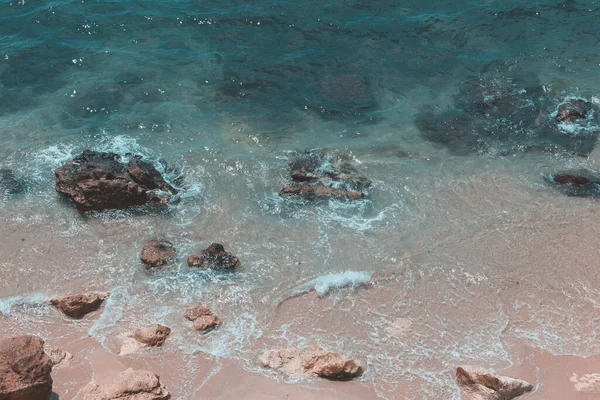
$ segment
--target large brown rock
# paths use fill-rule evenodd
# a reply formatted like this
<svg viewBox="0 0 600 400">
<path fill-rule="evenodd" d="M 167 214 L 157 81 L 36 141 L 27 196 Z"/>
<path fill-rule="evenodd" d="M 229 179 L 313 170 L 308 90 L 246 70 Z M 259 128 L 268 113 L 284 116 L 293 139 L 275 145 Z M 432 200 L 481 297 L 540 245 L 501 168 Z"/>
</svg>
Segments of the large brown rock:
<svg viewBox="0 0 600 400">
<path fill-rule="evenodd" d="M 208 248 L 204 250 L 198 255 L 193 255 L 189 256 L 187 262 L 189 267 L 224 269 L 229 270 L 235 268 L 239 261 L 239 259 L 232 254 L 225 251 L 223 245 L 217 243 L 213 243 Z"/>
<path fill-rule="evenodd" d="M 92 383 L 84 390 L 84 400 L 165 400 L 170 398 L 170 394 L 161 383 L 159 376 L 150 371 L 142 370 L 134 370 L 130 368 L 118 375 L 113 384 L 101 385 Z"/>
<path fill-rule="evenodd" d="M 141 261 L 149 268 L 158 268 L 168 263 L 174 258 L 176 251 L 172 243 L 168 241 L 159 239 L 155 239 L 144 244 L 140 257 Z"/>
<path fill-rule="evenodd" d="M 509 400 L 520 396 L 533 390 L 534 386 L 525 381 L 502 376 L 498 376 L 466 366 L 456 368 L 456 380 L 457 384 L 461 390 L 464 400 Z"/>
<path fill-rule="evenodd" d="M 132 159 L 127 166 L 120 162 L 120 156 L 114 153 L 105 153 L 86 150 L 82 154 L 55 170 L 56 190 L 73 201 L 77 207 L 84 210 L 124 209 L 134 206 L 150 205 L 165 206 L 177 191 L 165 182 L 164 179 L 152 164 L 142 161 L 137 157 Z M 163 192 L 155 190 L 160 188 Z"/>
<path fill-rule="evenodd" d="M 364 198 L 365 194 L 358 191 L 353 191 L 341 188 L 336 188 L 322 184 L 312 185 L 303 184 L 305 185 L 294 185 L 285 187 L 280 191 L 279 195 L 283 197 L 295 196 L 310 200 L 320 200 L 333 198 L 334 199 L 343 199 L 354 200 Z"/>
<path fill-rule="evenodd" d="M 52 361 L 44 352 L 44 343 L 40 338 L 33 336 L 20 336 L 0 341 L 0 400 L 48 400 L 52 393 L 52 381 L 51 377 Z"/>
<path fill-rule="evenodd" d="M 137 341 L 146 346 L 155 347 L 159 347 L 163 345 L 167 339 L 171 332 L 171 329 L 165 326 L 158 324 L 153 325 L 145 328 L 137 329 L 134 333 L 134 337 Z"/>
<path fill-rule="evenodd" d="M 316 376 L 334 380 L 349 380 L 360 376 L 363 372 L 362 366 L 353 360 L 343 358 L 339 354 L 331 352 L 327 352 L 317 347 L 310 347 L 302 350 L 292 348 L 267 350 L 262 356 L 261 361 L 262 366 L 265 367 L 279 370 L 287 376 Z"/>
<path fill-rule="evenodd" d="M 51 300 L 51 304 L 56 307 L 69 317 L 74 318 L 82 318 L 83 316 L 100 308 L 105 299 L 109 297 L 109 294 L 99 294 L 85 295 L 79 294 L 81 295 L 69 296 L 64 298 L 54 299 Z"/>
</svg>

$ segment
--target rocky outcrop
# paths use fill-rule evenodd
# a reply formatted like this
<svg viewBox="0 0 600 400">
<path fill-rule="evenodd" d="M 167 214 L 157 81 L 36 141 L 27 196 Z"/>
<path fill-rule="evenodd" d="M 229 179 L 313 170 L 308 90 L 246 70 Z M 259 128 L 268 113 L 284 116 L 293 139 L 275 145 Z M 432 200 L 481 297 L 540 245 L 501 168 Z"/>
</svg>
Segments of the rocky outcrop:
<svg viewBox="0 0 600 400">
<path fill-rule="evenodd" d="M 148 269 L 160 267 L 170 262 L 175 257 L 176 250 L 173 244 L 168 241 L 160 239 L 155 239 L 145 243 L 140 255 L 140 259 Z"/>
<path fill-rule="evenodd" d="M 84 389 L 84 400 L 165 400 L 171 398 L 169 393 L 161 382 L 159 376 L 150 371 L 142 370 L 135 370 L 130 368 L 118 375 L 113 384 L 101 385 L 92 383 Z"/>
<path fill-rule="evenodd" d="M 208 268 L 231 270 L 235 268 L 239 263 L 239 259 L 232 254 L 225 251 L 223 245 L 217 243 L 213 243 L 208 248 L 204 250 L 198 255 L 192 255 L 188 257 L 187 262 L 189 267 Z"/>
<path fill-rule="evenodd" d="M 153 325 L 145 328 L 137 329 L 134 333 L 134 338 L 140 343 L 146 346 L 153 347 L 159 347 L 163 345 L 167 339 L 171 332 L 171 329 L 165 326 L 158 324 Z"/>
<path fill-rule="evenodd" d="M 336 188 L 319 184 L 317 185 L 296 185 L 284 187 L 280 192 L 279 195 L 283 197 L 294 196 L 301 197 L 308 200 L 339 199 L 344 199 L 353 200 L 365 198 L 365 193 L 355 191 L 351 191 L 346 189 Z"/>
<path fill-rule="evenodd" d="M 261 363 L 263 367 L 279 370 L 287 376 L 316 376 L 328 379 L 337 380 L 349 380 L 357 377 L 361 375 L 363 371 L 363 367 L 353 360 L 343 358 L 339 354 L 331 352 L 327 352 L 317 347 L 311 347 L 301 350 L 292 348 L 268 350 L 261 356 Z"/>
<path fill-rule="evenodd" d="M 100 308 L 105 299 L 109 297 L 109 294 L 99 294 L 85 295 L 79 294 L 81 295 L 69 296 L 64 298 L 54 299 L 50 300 L 51 304 L 63 312 L 63 313 L 72 318 L 81 318 L 87 314 Z"/>
<path fill-rule="evenodd" d="M 456 368 L 456 382 L 461 390 L 464 400 L 509 400 L 520 396 L 533 390 L 534 386 L 525 381 L 502 376 L 498 376 L 482 371 L 477 370 L 466 366 Z"/>
<path fill-rule="evenodd" d="M 216 327 L 221 324 L 221 319 L 216 315 L 208 308 L 200 305 L 196 305 L 189 308 L 185 311 L 184 316 L 187 320 L 193 321 L 193 326 L 195 330 L 202 331 L 207 331 Z"/>
<path fill-rule="evenodd" d="M 597 176 L 585 170 L 577 170 L 575 171 L 570 171 L 562 172 L 552 175 L 551 179 L 545 179 L 551 184 L 568 196 L 579 197 L 596 197 L 600 196 L 600 176 Z"/>
<path fill-rule="evenodd" d="M 123 164 L 119 155 L 112 153 L 97 152 L 86 150 L 82 154 L 55 170 L 56 190 L 73 201 L 77 207 L 84 210 L 124 209 L 135 206 L 152 205 L 162 207 L 167 205 L 172 195 L 176 194 L 177 190 L 170 186 L 152 164 L 141 160 L 139 156 L 133 157 L 127 165 Z"/>
<path fill-rule="evenodd" d="M 558 121 L 570 124 L 583 119 L 586 119 L 595 108 L 591 102 L 580 99 L 571 99 L 564 102 L 559 106 L 556 117 Z"/>
<path fill-rule="evenodd" d="M 34 336 L 20 336 L 0 341 L 0 400 L 45 400 L 50 399 L 52 392 L 52 381 L 51 377 L 52 361 L 44 352 L 44 341 Z"/>
</svg>

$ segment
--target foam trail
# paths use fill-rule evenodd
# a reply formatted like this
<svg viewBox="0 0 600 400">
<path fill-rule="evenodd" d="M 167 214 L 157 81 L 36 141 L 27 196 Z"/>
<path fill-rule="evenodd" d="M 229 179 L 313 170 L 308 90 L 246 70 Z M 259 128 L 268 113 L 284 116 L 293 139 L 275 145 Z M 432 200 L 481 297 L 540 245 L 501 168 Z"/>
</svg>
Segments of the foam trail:
<svg viewBox="0 0 600 400">
<path fill-rule="evenodd" d="M 3 299 L 0 299 L 0 313 L 4 315 L 9 315 L 11 312 L 13 307 L 21 305 L 35 305 L 44 303 L 48 301 L 48 297 L 40 295 L 30 295 L 28 296 L 16 296 Z"/>
<path fill-rule="evenodd" d="M 364 284 L 370 281 L 373 273 L 365 271 L 347 271 L 340 273 L 333 273 L 320 276 L 300 286 L 294 293 L 295 294 L 305 293 L 314 290 L 321 296 L 328 294 L 331 290 L 338 289 L 345 287 L 350 287 L 354 288 L 362 284 Z"/>
</svg>

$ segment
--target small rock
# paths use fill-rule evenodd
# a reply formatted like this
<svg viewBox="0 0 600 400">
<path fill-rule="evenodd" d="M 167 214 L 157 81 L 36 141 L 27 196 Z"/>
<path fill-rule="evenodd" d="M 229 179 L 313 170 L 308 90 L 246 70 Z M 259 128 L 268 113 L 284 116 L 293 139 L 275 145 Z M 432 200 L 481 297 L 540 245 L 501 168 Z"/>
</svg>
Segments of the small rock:
<svg viewBox="0 0 600 400">
<path fill-rule="evenodd" d="M 192 322 L 202 316 L 211 315 L 213 315 L 213 312 L 207 307 L 200 305 L 196 305 L 191 307 L 185 310 L 184 317 Z"/>
<path fill-rule="evenodd" d="M 52 362 L 53 366 L 58 366 L 59 364 L 62 366 L 68 365 L 73 357 L 73 355 L 72 354 L 61 349 L 56 348 L 52 348 L 48 354 Z"/>
<path fill-rule="evenodd" d="M 36 336 L 20 336 L 0 341 L 0 399 L 7 400 L 49 400 L 52 393 L 52 380 L 51 376 L 52 366 L 52 361 L 44 351 L 44 341 Z"/>
<path fill-rule="evenodd" d="M 456 382 L 463 394 L 465 400 L 509 400 L 517 397 L 532 391 L 534 386 L 525 381 L 502 376 L 498 376 L 482 371 L 477 370 L 470 367 L 465 366 L 456 368 Z"/>
<path fill-rule="evenodd" d="M 184 314 L 184 317 L 189 320 L 194 322 L 193 326 L 195 330 L 206 331 L 214 328 L 221 324 L 221 320 L 219 316 L 214 315 L 212 311 L 207 307 L 198 305 L 188 308 Z"/>
<path fill-rule="evenodd" d="M 553 175 L 551 179 L 547 179 L 548 182 L 558 188 L 568 196 L 579 197 L 596 197 L 600 196 L 600 176 L 596 176 L 588 171 L 584 170 L 579 170 L 575 171 L 571 171 L 563 172 Z"/>
<path fill-rule="evenodd" d="M 148 269 L 161 267 L 171 261 L 175 255 L 176 251 L 175 248 L 171 242 L 164 240 L 155 239 L 146 243 L 143 247 L 140 257 L 141 261 L 146 265 Z"/>
<path fill-rule="evenodd" d="M 105 299 L 109 297 L 109 294 L 104 294 L 100 295 L 96 294 L 92 295 L 83 295 L 82 294 L 58 299 L 52 299 L 51 304 L 61 310 L 63 313 L 72 318 L 82 318 L 83 316 L 100 308 Z"/>
<path fill-rule="evenodd" d="M 559 106 L 556 118 L 559 121 L 566 123 L 573 123 L 579 120 L 586 119 L 590 113 L 594 108 L 592 103 L 584 100 L 578 99 L 573 99 L 563 103 Z"/>
<path fill-rule="evenodd" d="M 139 342 L 144 345 L 152 347 L 159 347 L 163 345 L 167 339 L 171 332 L 171 329 L 165 326 L 159 324 L 155 324 L 149 327 L 136 330 L 134 334 L 134 338 Z"/>
<path fill-rule="evenodd" d="M 310 347 L 302 350 L 292 348 L 267 350 L 262 356 L 261 361 L 262 366 L 265 367 L 279 370 L 287 376 L 316 376 L 334 380 L 349 380 L 360 376 L 363 372 L 363 368 L 353 360 L 343 358 L 339 354 L 331 352 L 327 352 L 317 347 Z"/>
<path fill-rule="evenodd" d="M 594 373 L 590 374 L 585 374 L 581 376 L 575 374 L 569 379 L 574 385 L 576 391 L 584 393 L 596 394 L 600 394 L 600 373 Z"/>
<path fill-rule="evenodd" d="M 161 383 L 159 376 L 150 371 L 142 370 L 135 370 L 130 368 L 118 375 L 113 384 L 100 385 L 92 383 L 85 388 L 83 400 L 165 400 L 170 398 L 170 394 Z"/>
<path fill-rule="evenodd" d="M 318 184 L 316 185 L 297 185 L 284 187 L 280 192 L 279 195 L 283 197 L 290 196 L 296 196 L 304 198 L 308 200 L 337 199 L 344 199 L 353 200 L 365 198 L 365 194 L 361 192 L 327 186 L 322 184 Z"/>
<path fill-rule="evenodd" d="M 198 255 L 193 255 L 189 256 L 187 262 L 190 267 L 208 268 L 227 269 L 233 269 L 239 263 L 239 259 L 230 253 L 225 251 L 223 245 L 217 243 L 213 243 L 208 248 L 204 250 Z"/>
</svg>

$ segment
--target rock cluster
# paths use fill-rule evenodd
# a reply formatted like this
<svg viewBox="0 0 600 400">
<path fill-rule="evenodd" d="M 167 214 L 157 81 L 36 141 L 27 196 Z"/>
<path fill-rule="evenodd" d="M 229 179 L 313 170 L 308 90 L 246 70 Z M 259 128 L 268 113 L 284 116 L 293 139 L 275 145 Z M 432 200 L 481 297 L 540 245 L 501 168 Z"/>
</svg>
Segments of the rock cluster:
<svg viewBox="0 0 600 400">
<path fill-rule="evenodd" d="M 170 394 L 162 384 L 159 377 L 151 371 L 141 370 L 135 370 L 130 368 L 117 376 L 113 384 L 101 385 L 92 383 L 84 390 L 84 400 L 166 400 L 170 398 Z"/>
<path fill-rule="evenodd" d="M 461 390 L 464 400 L 509 400 L 517 397 L 532 391 L 534 386 L 525 381 L 502 376 L 498 376 L 466 366 L 456 368 L 456 382 Z"/>
<path fill-rule="evenodd" d="M 160 239 L 155 239 L 144 244 L 140 257 L 141 261 L 145 264 L 148 269 L 154 268 L 158 268 L 167 264 L 173 259 L 176 253 L 176 249 L 172 243 L 166 240 Z"/>
<path fill-rule="evenodd" d="M 214 328 L 221 324 L 221 318 L 214 314 L 208 307 L 197 305 L 189 308 L 185 311 L 184 316 L 187 320 L 193 321 L 193 326 L 195 330 L 206 331 Z"/>
<path fill-rule="evenodd" d="M 279 370 L 287 376 L 315 376 L 333 380 L 349 380 L 360 376 L 363 372 L 363 367 L 353 360 L 343 358 L 339 354 L 331 352 L 327 352 L 317 347 L 310 347 L 302 350 L 292 348 L 278 349 L 274 349 L 264 352 L 261 358 L 261 363 L 263 367 Z"/>
<path fill-rule="evenodd" d="M 52 393 L 52 381 L 51 374 L 53 363 L 44 351 L 44 341 L 34 336 L 20 336 L 0 341 L 0 399 L 9 400 L 49 400 Z"/>
<path fill-rule="evenodd" d="M 78 208 L 85 210 L 123 209 L 135 206 L 152 205 L 163 207 L 167 205 L 172 196 L 176 194 L 177 190 L 168 184 L 152 164 L 143 160 L 138 156 L 131 157 L 127 164 L 121 163 L 121 157 L 114 153 L 97 152 L 86 150 L 82 154 L 55 170 L 56 190 L 73 201 Z"/>
<path fill-rule="evenodd" d="M 234 269 L 239 264 L 239 259 L 229 252 L 226 252 L 223 245 L 216 243 L 214 243 L 197 255 L 191 255 L 187 258 L 188 267 L 208 268 L 230 270 Z"/>
<path fill-rule="evenodd" d="M 72 318 L 81 318 L 91 312 L 96 311 L 109 296 L 109 294 L 98 294 L 86 295 L 80 294 L 78 295 L 70 296 L 62 298 L 52 299 L 51 304 L 60 310 L 66 315 Z"/>
</svg>

